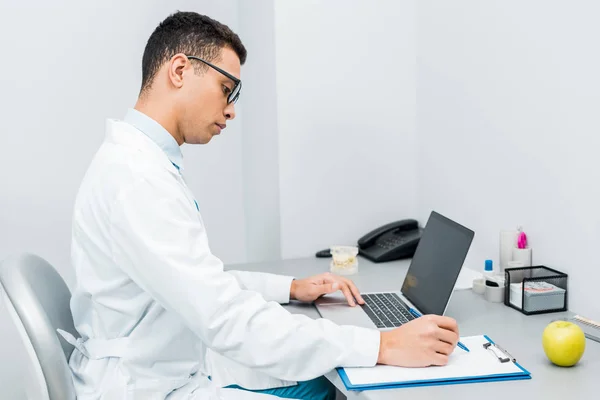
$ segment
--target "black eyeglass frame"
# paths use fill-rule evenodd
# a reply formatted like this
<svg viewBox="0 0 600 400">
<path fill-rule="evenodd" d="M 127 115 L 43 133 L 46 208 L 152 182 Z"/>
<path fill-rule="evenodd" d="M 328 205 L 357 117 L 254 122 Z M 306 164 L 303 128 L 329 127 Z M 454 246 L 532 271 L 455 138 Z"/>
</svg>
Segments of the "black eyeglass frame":
<svg viewBox="0 0 600 400">
<path fill-rule="evenodd" d="M 186 55 L 187 58 L 197 60 L 205 64 L 219 72 L 234 82 L 234 86 L 231 91 L 231 92 L 228 96 L 228 104 L 234 103 L 235 104 L 239 98 L 241 91 L 242 84 L 241 80 L 235 77 L 229 73 L 222 69 L 203 59 L 199 57 L 194 56 Z"/>
</svg>

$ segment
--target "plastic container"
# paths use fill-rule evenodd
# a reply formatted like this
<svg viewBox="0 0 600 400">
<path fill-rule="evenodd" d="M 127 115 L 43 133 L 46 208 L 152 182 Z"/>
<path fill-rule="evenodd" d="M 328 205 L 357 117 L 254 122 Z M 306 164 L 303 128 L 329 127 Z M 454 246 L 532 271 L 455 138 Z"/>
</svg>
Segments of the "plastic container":
<svg viewBox="0 0 600 400">
<path fill-rule="evenodd" d="M 513 261 L 521 261 L 525 267 L 532 266 L 532 248 L 528 247 L 529 248 L 520 249 L 516 247 L 512 249 L 512 255 Z"/>
<path fill-rule="evenodd" d="M 474 293 L 480 294 L 484 294 L 485 292 L 486 285 L 485 284 L 485 279 L 482 278 L 478 278 L 473 281 L 472 289 Z"/>
<path fill-rule="evenodd" d="M 330 251 L 332 256 L 332 260 L 330 264 L 330 272 L 341 275 L 351 275 L 358 272 L 358 261 L 357 257 L 358 253 L 358 247 L 354 246 L 331 246 Z"/>
<path fill-rule="evenodd" d="M 501 286 L 497 287 L 491 286 L 487 286 L 486 284 L 485 288 L 484 297 L 487 301 L 492 302 L 501 303 L 504 301 L 505 293 L 505 288 Z"/>
<path fill-rule="evenodd" d="M 508 267 L 506 268 L 516 268 L 523 267 L 526 265 L 522 262 L 524 261 L 511 261 L 509 262 L 508 263 Z"/>
</svg>

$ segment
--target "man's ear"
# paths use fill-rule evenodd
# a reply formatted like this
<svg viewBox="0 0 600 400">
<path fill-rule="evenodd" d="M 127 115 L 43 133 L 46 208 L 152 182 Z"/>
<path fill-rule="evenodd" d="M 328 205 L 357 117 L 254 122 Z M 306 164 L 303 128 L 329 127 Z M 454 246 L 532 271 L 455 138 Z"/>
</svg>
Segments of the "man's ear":
<svg viewBox="0 0 600 400">
<path fill-rule="evenodd" d="M 167 66 L 168 68 L 168 77 L 169 81 L 173 87 L 178 88 L 182 88 L 184 81 L 184 71 L 189 68 L 193 68 L 188 58 L 183 54 L 179 53 L 172 57 L 169 61 Z"/>
</svg>

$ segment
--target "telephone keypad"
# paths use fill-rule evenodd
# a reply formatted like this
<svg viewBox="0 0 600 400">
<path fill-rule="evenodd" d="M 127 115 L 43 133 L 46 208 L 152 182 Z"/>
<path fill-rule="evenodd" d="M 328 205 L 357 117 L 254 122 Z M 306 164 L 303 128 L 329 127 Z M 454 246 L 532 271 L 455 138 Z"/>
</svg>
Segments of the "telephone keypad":
<svg viewBox="0 0 600 400">
<path fill-rule="evenodd" d="M 395 237 L 391 237 L 385 239 L 378 243 L 376 244 L 380 247 L 386 249 L 390 249 L 398 246 L 403 244 L 407 242 L 406 238 Z"/>
</svg>

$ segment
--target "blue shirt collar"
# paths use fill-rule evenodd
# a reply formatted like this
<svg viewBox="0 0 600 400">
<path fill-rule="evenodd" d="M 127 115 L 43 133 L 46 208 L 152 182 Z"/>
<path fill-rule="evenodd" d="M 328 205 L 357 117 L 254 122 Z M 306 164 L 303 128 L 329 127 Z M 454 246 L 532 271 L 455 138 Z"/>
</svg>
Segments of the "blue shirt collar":
<svg viewBox="0 0 600 400">
<path fill-rule="evenodd" d="M 156 121 L 139 111 L 132 108 L 128 110 L 124 120 L 126 122 L 138 129 L 156 143 L 164 152 L 175 167 L 179 170 L 183 170 L 183 156 L 179 145 L 172 135 L 162 126 Z"/>
</svg>

